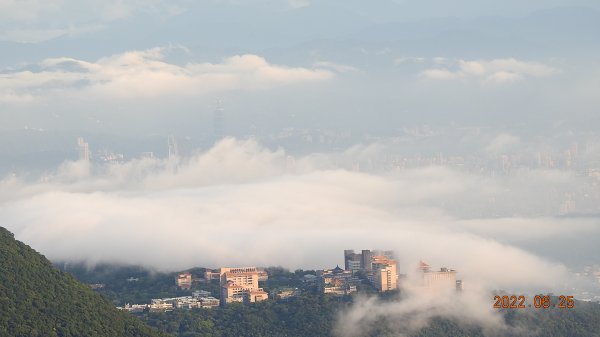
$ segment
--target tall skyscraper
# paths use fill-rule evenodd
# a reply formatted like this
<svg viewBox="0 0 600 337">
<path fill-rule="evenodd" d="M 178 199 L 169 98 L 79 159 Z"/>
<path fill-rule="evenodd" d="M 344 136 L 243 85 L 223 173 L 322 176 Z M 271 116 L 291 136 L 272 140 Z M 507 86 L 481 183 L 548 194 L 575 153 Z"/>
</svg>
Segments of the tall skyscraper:
<svg viewBox="0 0 600 337">
<path fill-rule="evenodd" d="M 173 137 L 172 135 L 168 137 L 168 159 L 171 160 L 175 160 L 179 158 L 179 152 L 177 143 L 174 136 Z"/>
<path fill-rule="evenodd" d="M 388 262 L 384 264 L 379 264 L 374 270 L 374 284 L 378 291 L 383 292 L 398 289 L 398 281 L 397 266 L 396 262 L 392 260 L 388 260 Z"/>
<path fill-rule="evenodd" d="M 79 157 L 79 160 L 84 161 L 89 161 L 90 159 L 90 155 L 89 144 L 85 141 L 83 137 L 79 137 L 77 141 Z"/>
<path fill-rule="evenodd" d="M 366 271 L 370 271 L 372 270 L 371 261 L 372 254 L 370 250 L 362 250 L 362 256 L 361 267 Z"/>
<path fill-rule="evenodd" d="M 349 270 L 354 272 L 359 270 L 362 269 L 362 261 L 361 263 L 362 258 L 361 254 L 357 254 L 352 250 L 344 250 L 344 264 L 345 270 Z"/>
<path fill-rule="evenodd" d="M 371 256 L 371 267 L 374 274 L 373 277 L 373 283 L 375 287 L 378 291 L 383 292 L 397 289 L 398 274 L 397 271 L 397 265 L 396 261 L 391 259 L 387 256 L 383 255 L 377 255 L 375 256 Z"/>
</svg>

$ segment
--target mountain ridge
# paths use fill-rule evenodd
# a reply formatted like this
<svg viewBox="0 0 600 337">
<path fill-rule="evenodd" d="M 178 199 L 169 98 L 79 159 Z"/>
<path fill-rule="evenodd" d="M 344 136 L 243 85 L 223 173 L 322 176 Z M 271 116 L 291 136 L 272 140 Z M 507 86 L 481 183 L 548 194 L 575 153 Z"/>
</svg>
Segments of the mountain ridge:
<svg viewBox="0 0 600 337">
<path fill-rule="evenodd" d="M 157 337 L 165 335 L 147 326 L 143 322 L 128 314 L 120 311 L 100 295 L 95 293 L 85 285 L 79 282 L 72 276 L 57 269 L 43 256 L 25 244 L 15 239 L 13 234 L 4 228 L 0 227 L 0 298 L 0 337 L 41 336 L 81 337 L 86 336 L 111 337 Z"/>
</svg>

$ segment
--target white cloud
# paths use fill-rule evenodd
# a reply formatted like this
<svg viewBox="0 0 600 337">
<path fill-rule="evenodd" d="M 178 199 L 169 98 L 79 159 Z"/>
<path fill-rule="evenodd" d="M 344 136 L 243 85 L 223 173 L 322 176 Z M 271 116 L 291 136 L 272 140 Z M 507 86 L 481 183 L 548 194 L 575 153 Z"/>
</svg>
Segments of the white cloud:
<svg viewBox="0 0 600 337">
<path fill-rule="evenodd" d="M 485 79 L 484 83 L 497 83 L 501 84 L 502 83 L 513 82 L 519 80 L 523 78 L 522 75 L 518 74 L 518 73 L 502 71 L 498 71 L 490 75 Z"/>
<path fill-rule="evenodd" d="M 134 263 L 166 269 L 183 269 L 194 265 L 211 266 L 230 264 L 283 265 L 289 267 L 320 268 L 338 264 L 344 247 L 388 247 L 396 250 L 405 272 L 420 258 L 457 268 L 470 283 L 496 287 L 537 287 L 543 289 L 554 287 L 553 280 L 569 280 L 565 268 L 513 246 L 495 240 L 505 237 L 515 226 L 489 227 L 495 222 L 484 219 L 463 220 L 448 211 L 461 203 L 484 204 L 489 192 L 499 198 L 506 187 L 498 182 L 486 181 L 444 168 L 417 169 L 383 175 L 364 174 L 329 168 L 329 163 L 312 157 L 298 158 L 295 173 L 290 173 L 285 152 L 267 150 L 253 141 L 226 139 L 208 151 L 193 157 L 176 167 L 171 162 L 153 159 L 137 160 L 100 169 L 82 162 L 68 163 L 39 183 L 28 183 L 12 176 L 0 181 L 0 221 L 20 238 L 54 260 L 77 260 Z M 523 237 L 535 238 L 542 221 L 547 227 L 545 238 L 560 237 L 569 220 L 536 219 L 518 218 L 519 227 L 532 229 L 519 231 Z M 359 157 L 377 151 L 377 146 L 354 147 L 344 155 Z M 588 233 L 596 233 L 600 228 L 591 221 L 587 226 L 569 227 Z M 539 183 L 548 185 L 553 178 L 539 177 Z M 564 176 L 556 183 L 564 184 Z M 293 242 L 294 250 L 286 248 Z"/>
<path fill-rule="evenodd" d="M 33 71 L 28 70 L 0 73 L 0 98 L 15 100 L 13 96 L 23 95 L 24 97 L 73 94 L 94 97 L 122 98 L 135 97 L 158 97 L 166 95 L 182 96 L 199 95 L 207 93 L 231 90 L 263 90 L 278 86 L 296 83 L 327 80 L 333 78 L 334 74 L 328 70 L 291 67 L 270 64 L 260 56 L 247 54 L 225 58 L 221 63 L 189 63 L 182 66 L 165 61 L 165 48 L 156 48 L 148 50 L 127 52 L 91 62 L 70 58 L 60 58 L 46 59 L 39 64 L 40 70 Z"/>
<path fill-rule="evenodd" d="M 449 70 L 445 69 L 428 69 L 421 72 L 421 76 L 429 79 L 440 80 L 447 80 L 456 79 L 461 77 L 463 76 L 459 73 L 453 72 Z"/>
<path fill-rule="evenodd" d="M 530 77 L 546 77 L 551 76 L 559 72 L 559 70 L 544 64 L 536 62 L 528 62 L 510 58 L 506 59 L 480 60 L 476 61 L 460 60 L 455 60 L 449 64 L 435 60 L 434 63 L 446 66 L 427 69 L 421 72 L 420 76 L 427 79 L 438 80 L 450 80 L 463 79 L 468 80 L 473 79 L 481 81 L 483 83 L 494 83 L 498 84 L 512 82 Z"/>
<path fill-rule="evenodd" d="M 424 291 L 420 289 L 404 288 L 403 297 L 400 301 L 381 301 L 374 297 L 368 298 L 360 297 L 345 311 L 340 315 L 334 331 L 335 335 L 341 337 L 353 337 L 373 335 L 372 331 L 389 330 L 396 336 L 404 336 L 411 335 L 428 325 L 429 321 L 436 317 L 449 318 L 467 326 L 479 326 L 483 328 L 483 333 L 493 332 L 493 336 L 508 332 L 501 316 L 489 305 L 490 297 L 478 292 L 474 292 L 473 289 L 463 293 Z"/>
<path fill-rule="evenodd" d="M 491 140 L 484 150 L 491 153 L 499 153 L 508 149 L 513 146 L 518 144 L 520 141 L 519 137 L 509 134 L 505 133 L 501 133 Z"/>
<path fill-rule="evenodd" d="M 167 160 L 147 159 L 100 167 L 84 162 L 68 162 L 39 182 L 28 182 L 11 175 L 0 181 L 0 223 L 15 233 L 16 237 L 54 260 L 138 264 L 165 270 L 180 270 L 194 266 L 218 267 L 224 265 L 280 265 L 290 268 L 325 268 L 341 263 L 343 248 L 387 248 L 396 250 L 401 273 L 408 273 L 403 301 L 382 303 L 361 299 L 340 317 L 339 336 L 358 336 L 382 315 L 400 323 L 410 316 L 413 323 L 396 325 L 398 332 L 410 332 L 426 324 L 431 317 L 441 316 L 464 320 L 495 329 L 503 327 L 491 309 L 490 289 L 502 289 L 514 291 L 568 291 L 572 281 L 566 267 L 515 245 L 514 242 L 535 243 L 557 240 L 568 246 L 566 235 L 597 236 L 600 231 L 598 219 L 558 219 L 550 217 L 464 218 L 450 211 L 458 205 L 484 205 L 488 195 L 498 197 L 520 195 L 526 200 L 533 199 L 524 192 L 537 193 L 541 185 L 553 191 L 563 185 L 581 184 L 574 175 L 534 172 L 517 180 L 482 178 L 438 166 L 376 175 L 331 168 L 331 159 L 313 155 L 297 158 L 295 169 L 290 169 L 284 150 L 268 150 L 252 140 L 242 141 L 228 138 L 211 149 L 176 164 Z M 457 270 L 467 290 L 460 296 L 425 296 L 414 282 L 416 263 L 423 258 L 436 267 L 447 266 Z M 381 143 L 353 147 L 338 156 L 359 159 L 368 158 L 383 152 Z"/>
</svg>

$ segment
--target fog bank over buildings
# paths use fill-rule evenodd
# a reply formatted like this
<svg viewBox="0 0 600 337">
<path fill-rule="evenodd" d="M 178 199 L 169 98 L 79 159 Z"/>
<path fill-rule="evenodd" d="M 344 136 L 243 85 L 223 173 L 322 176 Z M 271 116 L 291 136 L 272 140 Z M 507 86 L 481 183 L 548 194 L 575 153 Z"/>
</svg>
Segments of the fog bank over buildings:
<svg viewBox="0 0 600 337">
<path fill-rule="evenodd" d="M 245 265 L 280 265 L 291 268 L 321 268 L 342 262 L 339 252 L 349 246 L 391 247 L 397 252 L 400 270 L 425 256 L 442 264 L 455 266 L 469 282 L 496 289 L 561 289 L 575 281 L 567 268 L 574 264 L 593 264 L 598 253 L 596 240 L 600 226 L 597 216 L 578 217 L 560 216 L 560 208 L 553 214 L 536 213 L 537 204 L 532 201 L 530 214 L 493 216 L 496 211 L 515 208 L 530 199 L 535 201 L 553 191 L 573 186 L 584 187 L 589 181 L 568 173 L 549 170 L 528 170 L 524 177 L 484 177 L 441 166 L 401 169 L 385 173 L 366 173 L 332 167 L 333 160 L 323 155 L 299 157 L 292 162 L 283 149 L 272 151 L 251 140 L 242 141 L 229 138 L 220 142 L 211 149 L 179 162 L 149 158 L 102 166 L 97 166 L 85 161 L 65 162 L 57 171 L 34 182 L 22 180 L 18 176 L 6 177 L 0 182 L 0 219 L 16 236 L 53 260 L 139 264 L 163 270 L 180 270 L 194 266 Z"/>
</svg>

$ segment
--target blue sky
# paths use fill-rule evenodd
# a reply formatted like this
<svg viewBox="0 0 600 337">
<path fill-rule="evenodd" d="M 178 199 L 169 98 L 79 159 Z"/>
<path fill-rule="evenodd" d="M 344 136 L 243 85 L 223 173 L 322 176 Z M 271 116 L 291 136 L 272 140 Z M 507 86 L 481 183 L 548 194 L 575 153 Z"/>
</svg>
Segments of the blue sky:
<svg viewBox="0 0 600 337">
<path fill-rule="evenodd" d="M 561 0 L 511 1 L 443 1 L 431 0 L 419 1 L 379 0 L 366 2 L 362 1 L 308 0 L 260 0 L 228 1 L 224 0 L 200 1 L 179 0 L 173 1 L 149 0 L 112 0 L 106 1 L 90 0 L 82 1 L 64 0 L 60 1 L 20 0 L 3 0 L 0 4 L 0 39 L 9 41 L 30 42 L 37 42 L 63 36 L 94 35 L 113 26 L 130 23 L 136 24 L 127 27 L 136 30 L 143 30 L 152 25 L 163 25 L 168 21 L 189 20 L 191 15 L 198 21 L 209 23 L 220 22 L 251 22 L 259 26 L 263 23 L 271 23 L 276 30 L 279 17 L 291 18 L 300 17 L 308 21 L 297 20 L 286 23 L 310 31 L 315 30 L 315 35 L 320 33 L 307 22 L 326 20 L 330 26 L 321 30 L 335 31 L 336 26 L 341 25 L 349 31 L 353 28 L 357 29 L 364 25 L 388 22 L 409 21 L 447 17 L 469 18 L 502 16 L 509 17 L 525 16 L 533 12 L 567 6 L 583 7 L 598 10 L 600 6 L 597 1 L 587 0 L 565 1 Z M 189 34 L 182 28 L 177 34 Z M 350 23 L 346 21 L 350 18 L 355 19 Z M 218 36 L 219 32 L 215 30 L 214 34 Z M 120 37 L 115 33 L 114 38 Z"/>
</svg>

